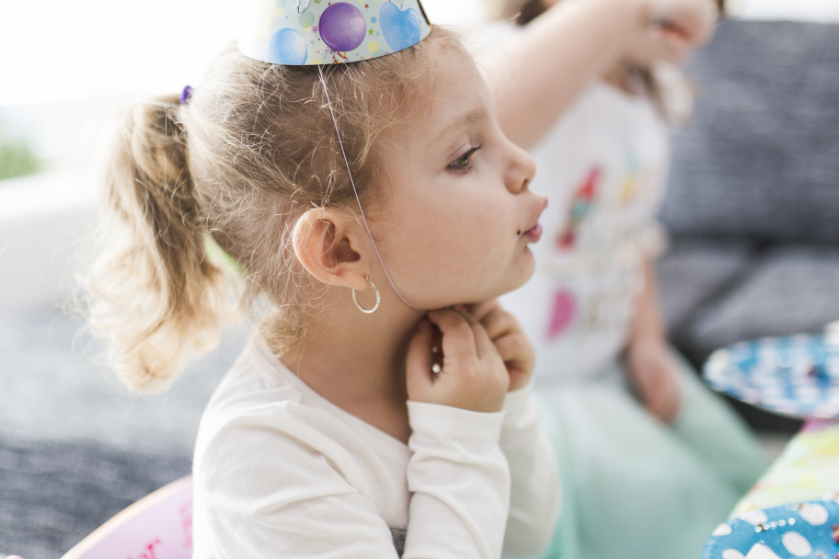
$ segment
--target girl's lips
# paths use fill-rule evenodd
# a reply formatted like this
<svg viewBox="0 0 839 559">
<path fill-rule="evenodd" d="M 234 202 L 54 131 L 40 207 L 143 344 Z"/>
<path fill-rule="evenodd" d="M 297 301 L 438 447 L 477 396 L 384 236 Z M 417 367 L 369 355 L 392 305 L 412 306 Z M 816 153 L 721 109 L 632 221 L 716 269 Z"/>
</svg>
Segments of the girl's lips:
<svg viewBox="0 0 839 559">
<path fill-rule="evenodd" d="M 541 237 L 542 233 L 542 227 L 538 222 L 534 227 L 527 231 L 522 235 L 527 241 L 533 243 L 538 242 Z"/>
</svg>

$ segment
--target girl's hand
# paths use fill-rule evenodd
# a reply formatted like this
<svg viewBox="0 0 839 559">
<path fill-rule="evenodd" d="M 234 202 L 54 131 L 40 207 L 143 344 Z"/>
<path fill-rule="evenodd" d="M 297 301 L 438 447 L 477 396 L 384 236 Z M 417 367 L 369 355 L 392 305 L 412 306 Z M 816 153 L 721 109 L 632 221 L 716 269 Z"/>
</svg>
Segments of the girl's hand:
<svg viewBox="0 0 839 559">
<path fill-rule="evenodd" d="M 509 386 L 509 391 L 514 391 L 525 387 L 530 380 L 535 364 L 535 350 L 516 319 L 512 314 L 503 309 L 497 300 L 468 307 L 468 313 L 476 319 L 483 326 L 494 345 L 505 365 L 510 379 Z"/>
<path fill-rule="evenodd" d="M 407 387 L 409 400 L 444 405 L 479 412 L 496 412 L 502 410 L 509 383 L 509 377 L 503 361 L 483 326 L 471 316 L 455 310 L 440 310 L 430 312 L 426 319 L 421 320 L 410 343 L 407 356 Z M 442 352 L 442 366 L 437 373 L 433 371 L 435 346 Z M 439 345 L 435 344 L 437 334 L 435 326 L 442 335 Z"/>
<path fill-rule="evenodd" d="M 627 354 L 627 363 L 630 379 L 639 391 L 641 398 L 649 412 L 654 416 L 665 423 L 670 424 L 674 423 L 680 410 L 681 399 L 679 387 L 674 373 L 675 365 L 668 346 L 664 340 L 651 337 L 635 337 L 629 346 Z"/>
<path fill-rule="evenodd" d="M 719 10 L 716 3 L 710 0 L 645 0 L 647 7 L 647 19 L 653 30 L 665 40 L 671 42 L 670 48 L 674 48 L 674 44 L 679 43 L 683 44 L 685 49 L 696 48 L 708 42 L 713 35 L 714 29 L 719 16 Z"/>
<path fill-rule="evenodd" d="M 679 35 L 670 32 L 663 28 L 655 26 L 639 36 L 633 43 L 626 52 L 625 59 L 630 62 L 643 67 L 650 67 L 657 63 L 662 62 L 677 65 L 681 64 L 694 47 Z"/>
</svg>

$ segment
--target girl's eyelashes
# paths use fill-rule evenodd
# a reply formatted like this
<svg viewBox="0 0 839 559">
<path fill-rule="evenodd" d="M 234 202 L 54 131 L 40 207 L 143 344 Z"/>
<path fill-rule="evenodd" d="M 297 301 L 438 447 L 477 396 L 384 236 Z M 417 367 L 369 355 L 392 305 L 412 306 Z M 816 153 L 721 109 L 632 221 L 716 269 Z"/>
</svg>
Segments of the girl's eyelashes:
<svg viewBox="0 0 839 559">
<path fill-rule="evenodd" d="M 471 158 L 476 152 L 482 148 L 482 144 L 472 148 L 450 163 L 447 167 L 450 170 L 462 172 L 468 171 L 472 166 Z"/>
</svg>

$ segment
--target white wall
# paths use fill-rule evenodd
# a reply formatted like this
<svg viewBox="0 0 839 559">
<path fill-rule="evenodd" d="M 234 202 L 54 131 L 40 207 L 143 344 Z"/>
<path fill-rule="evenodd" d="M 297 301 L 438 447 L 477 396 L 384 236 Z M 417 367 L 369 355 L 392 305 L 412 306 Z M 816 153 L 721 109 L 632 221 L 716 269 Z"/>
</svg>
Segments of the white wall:
<svg viewBox="0 0 839 559">
<path fill-rule="evenodd" d="M 243 0 L 144 0 L 140 2 L 125 2 L 110 0 L 59 0 L 17 1 L 0 1 L 0 65 L 3 69 L 3 86 L 0 90 L 0 105 L 85 98 L 94 92 L 115 91 L 144 95 L 179 91 L 185 84 L 197 82 L 208 62 L 221 47 L 238 36 Z M 731 0 L 745 16 L 763 19 L 805 19 L 821 21 L 839 21 L 839 0 Z M 442 24 L 468 24 L 480 21 L 482 0 L 423 0 L 432 21 Z"/>
<path fill-rule="evenodd" d="M 126 91 L 141 95 L 180 91 L 185 84 L 197 81 L 210 58 L 225 44 L 237 36 L 241 0 L 144 0 L 137 2 L 106 0 L 19 0 L 0 1 L 0 65 L 3 69 L 3 85 L 0 89 L 0 105 L 82 99 L 98 91 Z"/>
<path fill-rule="evenodd" d="M 435 24 L 444 25 L 466 25 L 475 24 L 483 21 L 483 0 L 422 0 L 422 5 L 426 10 L 430 20 Z"/>
<path fill-rule="evenodd" d="M 238 37 L 244 0 L 145 0 L 138 2 L 106 0 L 0 0 L 0 66 L 3 70 L 0 105 L 9 105 L 83 99 L 97 92 L 117 92 L 143 96 L 180 91 L 185 84 L 198 82 L 209 61 L 226 44 Z M 481 20 L 481 0 L 426 0 L 423 4 L 434 22 L 442 24 L 462 24 Z"/>
<path fill-rule="evenodd" d="M 766 20 L 791 20 L 833 23 L 839 22 L 839 0 L 730 0 L 737 15 L 745 19 Z"/>
<path fill-rule="evenodd" d="M 76 265 L 95 226 L 97 215 L 93 192 L 94 185 L 89 175 L 63 172 L 4 181 L 0 188 L 0 313 L 62 303 L 69 294 Z"/>
</svg>

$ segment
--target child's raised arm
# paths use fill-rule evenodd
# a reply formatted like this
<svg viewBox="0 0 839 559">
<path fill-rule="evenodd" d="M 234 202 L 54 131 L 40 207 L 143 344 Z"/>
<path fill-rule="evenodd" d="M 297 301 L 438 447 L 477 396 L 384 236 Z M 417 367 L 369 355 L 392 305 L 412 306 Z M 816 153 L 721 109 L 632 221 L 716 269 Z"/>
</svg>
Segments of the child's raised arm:
<svg viewBox="0 0 839 559">
<path fill-rule="evenodd" d="M 503 53 L 486 63 L 490 82 L 496 91 L 500 124 L 509 138 L 522 147 L 529 148 L 541 138 L 589 83 L 619 60 L 633 42 L 644 33 L 652 33 L 656 39 L 676 48 L 690 48 L 700 45 L 709 39 L 716 16 L 716 7 L 708 0 L 564 0 L 530 23 L 522 34 L 504 49 Z"/>
</svg>

